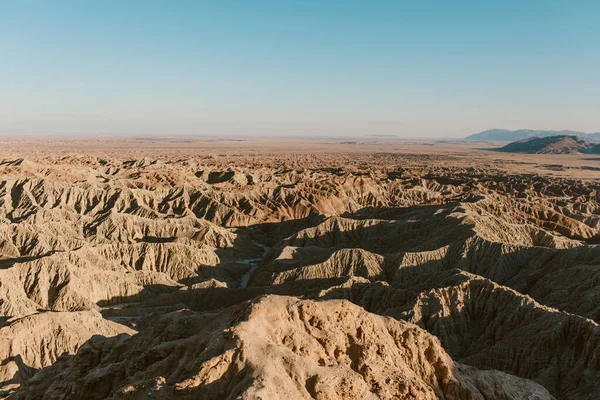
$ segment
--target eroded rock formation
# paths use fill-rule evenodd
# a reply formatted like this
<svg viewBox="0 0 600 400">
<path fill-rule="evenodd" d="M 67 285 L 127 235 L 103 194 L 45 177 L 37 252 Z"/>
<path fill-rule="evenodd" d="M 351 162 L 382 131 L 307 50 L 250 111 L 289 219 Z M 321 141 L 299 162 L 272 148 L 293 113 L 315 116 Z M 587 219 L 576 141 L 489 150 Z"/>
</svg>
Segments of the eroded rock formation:
<svg viewBox="0 0 600 400">
<path fill-rule="evenodd" d="M 108 154 L 104 156 L 51 156 L 4 159 L 0 164 L 0 392 L 15 399 L 54 398 L 300 398 L 587 399 L 599 396 L 600 290 L 600 186 L 596 181 L 507 173 L 491 165 L 468 166 L 433 157 L 426 160 L 406 155 L 271 156 L 152 158 L 124 159 Z"/>
</svg>

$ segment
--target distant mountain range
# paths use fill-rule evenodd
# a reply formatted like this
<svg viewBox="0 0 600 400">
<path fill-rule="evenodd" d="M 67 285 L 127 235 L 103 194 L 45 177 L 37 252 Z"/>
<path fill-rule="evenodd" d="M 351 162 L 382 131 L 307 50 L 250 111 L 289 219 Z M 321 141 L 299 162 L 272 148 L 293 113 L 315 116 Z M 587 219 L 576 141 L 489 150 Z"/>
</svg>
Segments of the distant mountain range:
<svg viewBox="0 0 600 400">
<path fill-rule="evenodd" d="M 587 133 L 575 131 L 564 130 L 560 131 L 544 130 L 536 130 L 524 129 L 512 131 L 501 129 L 491 129 L 465 137 L 465 140 L 476 141 L 517 141 L 530 138 L 537 137 L 564 136 L 576 136 L 582 139 L 593 142 L 600 142 L 600 133 Z"/>
<path fill-rule="evenodd" d="M 497 151 L 516 153 L 539 154 L 576 154 L 580 153 L 595 154 L 600 154 L 600 144 L 595 144 L 577 137 L 577 136 L 560 135 L 558 136 L 536 137 L 513 142 L 499 149 Z"/>
</svg>

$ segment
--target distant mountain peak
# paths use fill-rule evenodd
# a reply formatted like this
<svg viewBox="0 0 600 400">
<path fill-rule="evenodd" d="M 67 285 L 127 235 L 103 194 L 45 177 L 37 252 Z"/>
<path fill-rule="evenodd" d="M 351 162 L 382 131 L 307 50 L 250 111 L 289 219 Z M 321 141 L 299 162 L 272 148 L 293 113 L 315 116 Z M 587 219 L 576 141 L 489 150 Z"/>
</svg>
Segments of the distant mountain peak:
<svg viewBox="0 0 600 400">
<path fill-rule="evenodd" d="M 465 137 L 465 140 L 476 141 L 517 141 L 535 137 L 568 136 L 576 136 L 582 139 L 593 142 L 600 142 L 600 133 L 589 133 L 567 130 L 556 131 L 552 130 L 544 130 L 522 129 L 513 131 L 504 129 L 491 129 Z"/>
<path fill-rule="evenodd" d="M 516 153 L 539 154 L 566 154 L 589 153 L 595 154 L 600 153 L 600 144 L 593 144 L 588 141 L 581 139 L 574 135 L 555 135 L 557 136 L 537 137 L 529 138 L 513 142 L 499 149 L 498 151 Z"/>
</svg>

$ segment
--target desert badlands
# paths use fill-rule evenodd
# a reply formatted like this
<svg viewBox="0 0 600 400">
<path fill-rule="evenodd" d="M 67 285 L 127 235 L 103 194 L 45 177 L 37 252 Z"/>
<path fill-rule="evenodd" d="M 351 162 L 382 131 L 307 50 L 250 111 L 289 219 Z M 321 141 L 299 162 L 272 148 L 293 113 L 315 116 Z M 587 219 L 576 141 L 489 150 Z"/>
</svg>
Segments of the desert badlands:
<svg viewBox="0 0 600 400">
<path fill-rule="evenodd" d="M 194 138 L 1 138 L 0 148 L 0 397 L 12 399 L 319 399 L 600 399 L 600 158 L 589 154 L 517 154 L 493 151 L 498 143 L 312 140 L 213 140 Z"/>
</svg>

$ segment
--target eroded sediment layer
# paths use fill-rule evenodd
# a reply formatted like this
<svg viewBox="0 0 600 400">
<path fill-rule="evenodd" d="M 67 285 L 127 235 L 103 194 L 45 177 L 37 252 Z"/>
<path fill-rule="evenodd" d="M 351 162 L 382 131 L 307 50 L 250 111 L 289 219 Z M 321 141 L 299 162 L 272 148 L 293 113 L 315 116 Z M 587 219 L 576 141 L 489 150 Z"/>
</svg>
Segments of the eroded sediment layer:
<svg viewBox="0 0 600 400">
<path fill-rule="evenodd" d="M 186 397 L 297 398 L 546 398 L 585 399 L 600 393 L 599 382 L 600 258 L 600 186 L 597 182 L 536 175 L 507 173 L 493 165 L 465 165 L 455 160 L 397 155 L 338 155 L 334 157 L 309 155 L 216 157 L 177 157 L 122 159 L 113 155 L 16 158 L 1 161 L 0 204 L 0 389 L 14 398 L 157 398 Z M 25 329 L 34 332 L 21 341 Z"/>
</svg>

